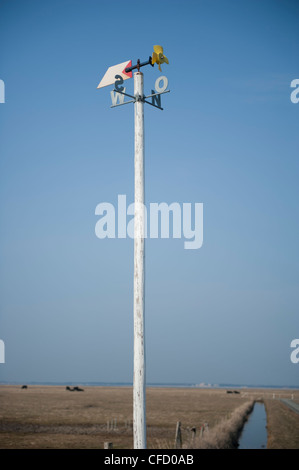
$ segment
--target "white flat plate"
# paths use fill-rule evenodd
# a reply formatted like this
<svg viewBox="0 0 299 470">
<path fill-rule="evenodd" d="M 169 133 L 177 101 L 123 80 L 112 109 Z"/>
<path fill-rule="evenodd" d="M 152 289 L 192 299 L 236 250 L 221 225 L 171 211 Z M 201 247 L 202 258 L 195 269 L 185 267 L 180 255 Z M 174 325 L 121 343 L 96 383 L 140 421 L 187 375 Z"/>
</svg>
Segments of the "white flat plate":
<svg viewBox="0 0 299 470">
<path fill-rule="evenodd" d="M 97 88 L 101 88 L 115 83 L 115 75 L 119 75 L 125 80 L 131 78 L 132 78 L 132 72 L 126 73 L 125 70 L 128 67 L 132 66 L 132 61 L 130 60 L 131 61 L 124 62 L 108 68 L 104 76 L 101 81 L 97 87 Z"/>
</svg>

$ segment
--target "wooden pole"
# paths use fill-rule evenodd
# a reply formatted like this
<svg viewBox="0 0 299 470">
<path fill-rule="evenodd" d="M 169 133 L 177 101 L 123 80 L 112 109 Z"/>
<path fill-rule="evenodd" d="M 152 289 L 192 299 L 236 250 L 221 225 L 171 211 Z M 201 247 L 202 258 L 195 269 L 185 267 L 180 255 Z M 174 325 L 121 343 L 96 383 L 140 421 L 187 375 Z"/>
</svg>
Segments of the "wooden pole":
<svg viewBox="0 0 299 470">
<path fill-rule="evenodd" d="M 113 447 L 113 443 L 109 442 L 104 442 L 104 449 L 112 449 Z"/>
<path fill-rule="evenodd" d="M 145 214 L 144 213 L 144 125 L 143 78 L 143 74 L 139 71 L 134 74 L 134 95 L 136 100 L 134 105 L 135 125 L 135 200 L 134 227 L 134 364 L 133 387 L 133 423 L 134 449 L 146 449 L 146 407 L 145 366 L 145 345 L 144 322 L 144 276 L 145 262 L 144 239 Z"/>
<path fill-rule="evenodd" d="M 175 446 L 174 446 L 176 449 L 180 449 L 182 446 L 181 426 L 181 423 L 182 422 L 178 421 L 176 427 L 175 442 Z"/>
</svg>

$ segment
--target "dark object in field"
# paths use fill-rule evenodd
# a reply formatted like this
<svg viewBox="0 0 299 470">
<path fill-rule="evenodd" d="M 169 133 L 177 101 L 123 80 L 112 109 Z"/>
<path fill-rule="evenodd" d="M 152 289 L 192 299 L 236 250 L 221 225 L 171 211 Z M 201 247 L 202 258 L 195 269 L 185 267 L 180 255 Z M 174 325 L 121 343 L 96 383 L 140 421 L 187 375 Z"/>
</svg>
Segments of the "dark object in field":
<svg viewBox="0 0 299 470">
<path fill-rule="evenodd" d="M 26 386 L 28 385 L 24 385 L 20 388 L 25 389 L 29 388 Z"/>
<path fill-rule="evenodd" d="M 240 394 L 240 392 L 235 390 L 235 391 L 226 390 L 228 391 L 226 393 L 230 394 L 234 393 L 235 394 Z"/>
<path fill-rule="evenodd" d="M 235 391 L 232 393 L 239 394 L 241 393 L 239 391 Z"/>
<path fill-rule="evenodd" d="M 66 386 L 66 390 L 71 391 L 84 391 L 84 390 L 80 388 L 77 386 L 76 386 L 72 388 L 68 386 Z"/>
</svg>

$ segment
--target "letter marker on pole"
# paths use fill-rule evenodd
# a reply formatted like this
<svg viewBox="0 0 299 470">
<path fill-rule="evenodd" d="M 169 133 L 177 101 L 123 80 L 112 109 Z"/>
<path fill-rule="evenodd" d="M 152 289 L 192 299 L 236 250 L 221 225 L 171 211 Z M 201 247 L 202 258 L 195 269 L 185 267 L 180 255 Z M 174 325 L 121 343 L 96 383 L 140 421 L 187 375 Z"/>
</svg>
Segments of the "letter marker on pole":
<svg viewBox="0 0 299 470">
<path fill-rule="evenodd" d="M 168 84 L 167 77 L 162 77 L 156 80 L 156 94 L 153 89 L 150 95 L 144 96 L 143 74 L 139 68 L 157 63 L 161 72 L 161 64 L 168 63 L 168 59 L 163 55 L 163 47 L 154 45 L 154 52 L 147 62 L 140 63 L 139 58 L 136 65 L 132 67 L 132 60 L 109 68 L 97 88 L 114 84 L 114 89 L 111 93 L 112 107 L 119 106 L 134 102 L 134 128 L 135 132 L 134 147 L 135 154 L 134 167 L 135 203 L 134 222 L 134 353 L 133 394 L 133 427 L 134 449 L 146 449 L 146 386 L 145 337 L 145 235 L 144 231 L 145 225 L 145 215 L 144 206 L 145 202 L 144 179 L 144 102 L 161 110 L 161 94 L 169 92 L 167 85 L 162 88 L 157 88 L 161 79 Z M 128 94 L 125 87 L 120 86 L 122 81 L 132 77 L 132 72 L 135 68 L 138 71 L 134 73 L 134 96 Z M 125 96 L 131 97 L 130 101 L 124 101 Z M 145 100 L 152 97 L 151 102 Z M 119 103 L 116 101 L 119 95 Z"/>
</svg>

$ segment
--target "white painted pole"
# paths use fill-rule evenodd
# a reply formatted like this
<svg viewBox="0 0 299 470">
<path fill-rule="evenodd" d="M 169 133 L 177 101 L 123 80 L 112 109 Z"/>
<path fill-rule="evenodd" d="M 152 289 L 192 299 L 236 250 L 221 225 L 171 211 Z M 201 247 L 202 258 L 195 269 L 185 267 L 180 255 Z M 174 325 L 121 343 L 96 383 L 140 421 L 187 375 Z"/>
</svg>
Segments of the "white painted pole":
<svg viewBox="0 0 299 470">
<path fill-rule="evenodd" d="M 144 226 L 144 221 L 145 217 L 144 210 L 144 108 L 144 103 L 138 97 L 143 98 L 143 74 L 139 71 L 134 74 L 134 94 L 136 101 L 134 105 L 135 123 L 135 203 L 134 226 L 134 366 L 133 389 L 133 423 L 134 449 L 146 449 L 146 397 L 145 374 L 145 345 L 144 322 L 144 308 L 145 298 L 144 293 L 145 275 Z"/>
</svg>

